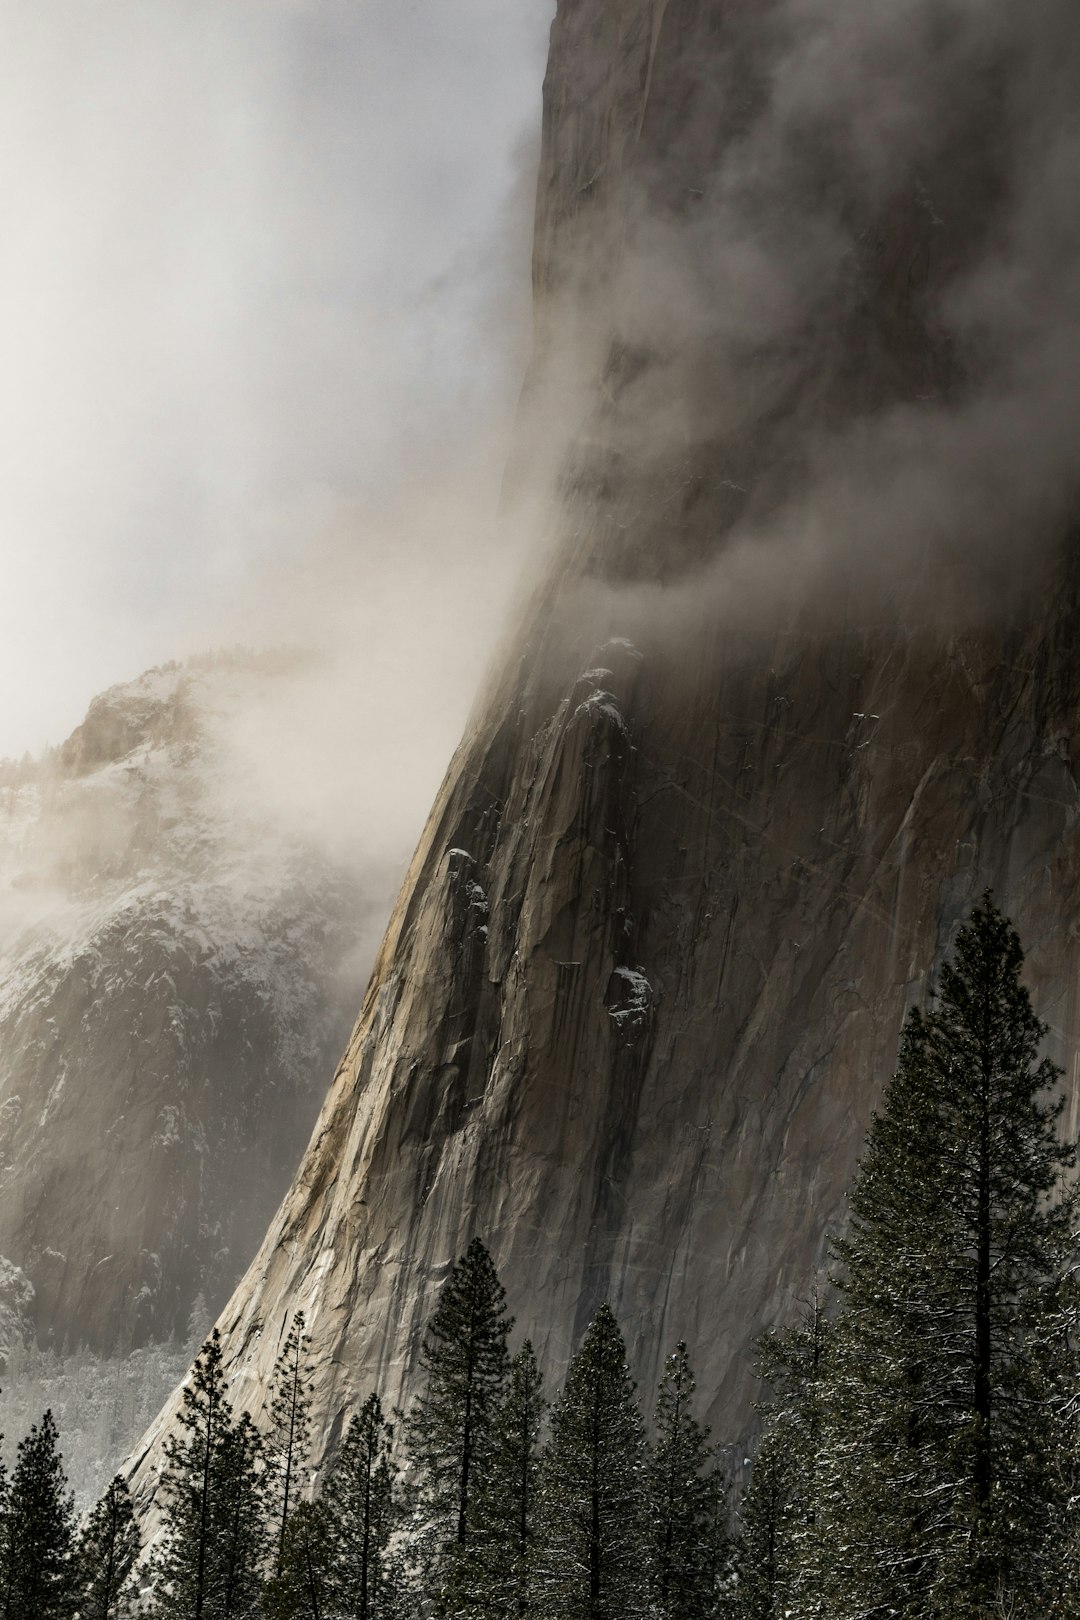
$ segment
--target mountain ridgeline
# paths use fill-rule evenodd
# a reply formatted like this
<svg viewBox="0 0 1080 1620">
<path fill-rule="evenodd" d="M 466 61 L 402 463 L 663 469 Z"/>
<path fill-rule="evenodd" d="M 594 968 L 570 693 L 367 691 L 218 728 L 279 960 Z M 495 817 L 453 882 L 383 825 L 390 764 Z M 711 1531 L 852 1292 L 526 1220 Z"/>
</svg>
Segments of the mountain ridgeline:
<svg viewBox="0 0 1080 1620">
<path fill-rule="evenodd" d="M 356 875 L 282 828 L 239 791 L 230 731 L 266 691 L 289 680 L 288 657 L 227 655 L 160 669 L 100 696 L 66 743 L 39 761 L 0 765 L 0 1116 L 3 1120 L 0 1200 L 0 1305 L 5 1359 L 29 1335 L 42 1348 L 110 1354 L 184 1336 L 199 1298 L 217 1308 L 229 1293 L 284 1188 L 320 1101 L 311 1077 L 345 1036 L 359 922 L 377 901 Z"/>
<path fill-rule="evenodd" d="M 1029 945 L 1028 976 L 1070 1095 L 1064 1128 L 1077 1127 L 1080 556 L 1070 538 L 1078 442 L 1055 460 L 1037 336 L 994 331 L 991 266 L 1023 262 L 1035 189 L 1072 117 L 1071 101 L 1038 79 L 1044 46 L 1075 63 L 1080 21 L 1052 3 L 1030 18 L 929 3 L 857 23 L 867 8 L 711 0 L 561 0 L 552 31 L 536 224 L 537 351 L 523 419 L 587 390 L 563 467 L 554 555 L 512 646 L 486 688 L 433 807 L 307 1153 L 251 1267 L 219 1320 L 227 1374 L 240 1406 L 261 1410 L 286 1324 L 301 1309 L 311 1336 L 313 1429 L 332 1453 L 359 1392 L 378 1388 L 390 1403 L 411 1386 L 424 1323 L 455 1256 L 482 1232 L 540 1361 L 557 1376 L 605 1301 L 616 1311 L 641 1384 L 656 1385 L 665 1346 L 691 1342 L 715 1435 L 744 1433 L 760 1331 L 790 1318 L 825 1258 L 904 1017 L 976 896 L 989 884 Z M 168 1409 L 136 1459 L 144 1499 L 159 1476 Z"/>
</svg>

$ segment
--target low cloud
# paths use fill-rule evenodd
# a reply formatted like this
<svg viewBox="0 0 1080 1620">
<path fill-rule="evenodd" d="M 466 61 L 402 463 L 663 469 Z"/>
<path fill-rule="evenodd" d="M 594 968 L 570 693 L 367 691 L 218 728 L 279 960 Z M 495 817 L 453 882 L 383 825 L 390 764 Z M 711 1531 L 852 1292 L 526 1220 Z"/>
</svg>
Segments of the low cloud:
<svg viewBox="0 0 1080 1620">
<path fill-rule="evenodd" d="M 1080 104 L 1075 95 L 1080 27 L 1068 0 L 1039 0 L 1032 8 L 949 0 L 786 0 L 702 35 L 674 5 L 664 15 L 667 57 L 684 51 L 680 83 L 706 87 L 686 96 L 664 142 L 648 150 L 648 107 L 632 192 L 623 184 L 609 199 L 622 224 L 614 254 L 605 238 L 611 213 L 586 213 L 556 279 L 572 287 L 576 260 L 604 266 L 591 316 L 599 334 L 594 416 L 577 475 L 600 535 L 581 599 L 603 629 L 774 627 L 808 612 L 903 616 L 908 623 L 954 627 L 996 613 L 1033 576 L 1075 519 L 1080 487 L 1080 237 L 1072 200 L 1080 167 Z"/>
</svg>

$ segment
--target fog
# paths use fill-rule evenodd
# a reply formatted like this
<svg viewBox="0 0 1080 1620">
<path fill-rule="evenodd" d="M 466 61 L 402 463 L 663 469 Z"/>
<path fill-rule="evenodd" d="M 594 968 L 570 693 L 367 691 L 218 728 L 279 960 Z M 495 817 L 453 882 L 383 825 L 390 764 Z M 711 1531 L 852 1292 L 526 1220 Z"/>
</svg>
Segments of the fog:
<svg viewBox="0 0 1080 1620">
<path fill-rule="evenodd" d="M 500 617 L 515 537 L 491 525 L 510 419 L 528 351 L 530 218 L 549 0 L 127 0 L 0 0 L 0 189 L 6 222 L 0 252 L 0 508 L 5 590 L 0 595 L 0 756 L 59 742 L 96 692 L 151 665 L 225 641 L 320 640 L 365 669 L 353 710 L 391 709 L 443 769 Z M 413 503 L 419 477 L 448 492 L 438 532 L 417 535 L 410 520 L 435 524 L 439 502 Z M 296 619 L 280 609 L 282 581 L 304 575 Z M 421 817 L 411 781 L 390 813 Z M 358 601 L 354 622 L 342 600 L 343 587 Z"/>
<path fill-rule="evenodd" d="M 692 51 L 681 125 L 611 198 L 619 223 L 617 255 L 595 250 L 607 227 L 601 202 L 548 271 L 568 296 L 544 330 L 568 335 L 529 431 L 543 443 L 537 484 L 498 506 L 531 340 L 529 260 L 549 0 L 262 0 L 100 0 L 30 9 L 0 0 L 8 47 L 0 73 L 0 188 L 14 224 L 0 249 L 2 521 L 7 589 L 0 598 L 1 753 L 39 748 L 70 731 L 95 691 L 164 660 L 231 644 L 295 647 L 314 655 L 244 709 L 231 737 L 237 792 L 346 860 L 401 864 L 408 855 L 515 598 L 552 539 L 550 492 L 569 441 L 582 437 L 625 468 L 606 506 L 583 521 L 646 534 L 648 562 L 631 581 L 595 568 L 578 601 L 589 634 L 780 624 L 816 604 L 896 613 L 950 628 L 996 610 L 1075 513 L 1080 422 L 1080 242 L 1072 200 L 1080 150 L 1076 25 L 1067 0 L 1016 8 L 997 0 L 780 0 L 708 44 L 661 12 L 667 52 Z M 670 567 L 655 532 L 699 481 L 713 490 L 705 541 Z M 904 311 L 908 332 L 859 321 L 862 307 Z M 912 601 L 908 583 L 931 560 L 932 586 Z M 613 64 L 595 38 L 597 94 Z"/>
<path fill-rule="evenodd" d="M 680 521 L 680 489 L 704 483 L 713 530 L 681 565 L 650 540 L 639 578 L 586 585 L 584 611 L 631 634 L 667 623 L 680 639 L 692 622 L 712 634 L 725 626 L 776 628 L 808 609 L 903 616 L 912 627 L 951 630 L 1007 608 L 1075 519 L 1080 495 L 1080 239 L 1072 200 L 1080 167 L 1079 26 L 1066 0 L 1041 0 L 1029 7 L 955 0 L 783 0 L 731 28 L 684 39 L 683 84 L 712 86 L 697 98 L 688 90 L 668 146 L 642 163 L 635 193 L 618 195 L 623 235 L 598 300 L 610 378 L 598 415 L 597 441 L 626 468 L 606 522 L 648 535 L 658 497 L 668 531 Z M 560 271 L 572 285 L 580 235 Z M 653 480 L 653 515 L 636 510 Z"/>
</svg>

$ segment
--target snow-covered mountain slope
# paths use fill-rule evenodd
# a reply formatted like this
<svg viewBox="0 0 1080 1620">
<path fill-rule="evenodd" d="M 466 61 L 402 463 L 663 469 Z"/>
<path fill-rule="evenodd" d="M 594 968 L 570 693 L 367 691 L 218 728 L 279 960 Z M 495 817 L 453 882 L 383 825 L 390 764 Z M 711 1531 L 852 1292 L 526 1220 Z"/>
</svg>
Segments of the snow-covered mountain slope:
<svg viewBox="0 0 1080 1620">
<path fill-rule="evenodd" d="M 221 1302 L 252 1254 L 302 1150 L 365 971 L 365 942 L 387 905 L 388 875 L 335 861 L 265 806 L 237 741 L 297 671 L 294 656 L 224 655 L 155 670 L 94 700 L 84 721 L 62 746 L 39 762 L 0 765 L 0 1253 L 16 1271 L 6 1293 L 31 1319 L 40 1343 L 117 1351 L 184 1333 L 197 1295 Z"/>
</svg>

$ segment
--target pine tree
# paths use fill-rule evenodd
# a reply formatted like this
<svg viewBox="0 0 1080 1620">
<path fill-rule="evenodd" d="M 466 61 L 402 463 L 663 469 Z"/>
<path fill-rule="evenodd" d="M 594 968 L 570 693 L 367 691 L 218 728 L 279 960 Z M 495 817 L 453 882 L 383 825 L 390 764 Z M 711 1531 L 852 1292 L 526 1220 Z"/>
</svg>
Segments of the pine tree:
<svg viewBox="0 0 1080 1620">
<path fill-rule="evenodd" d="M 177 1432 L 171 1434 L 165 1445 L 164 1508 L 164 1542 L 154 1567 L 155 1616 L 178 1620 L 210 1620 L 216 1595 L 218 1568 L 215 1526 L 216 1471 L 223 1438 L 231 1428 L 232 1414 L 227 1395 L 219 1331 L 215 1328 L 196 1359 L 183 1392 Z"/>
<path fill-rule="evenodd" d="M 407 1451 L 418 1499 L 418 1535 L 430 1545 L 429 1574 L 435 1587 L 443 1586 L 456 1553 L 471 1537 L 476 1506 L 490 1452 L 493 1415 L 504 1393 L 509 1363 L 507 1339 L 512 1323 L 506 1314 L 505 1295 L 485 1245 L 477 1238 L 452 1270 L 427 1329 L 420 1359 L 424 1389 L 410 1412 L 407 1428 Z"/>
<path fill-rule="evenodd" d="M 235 1423 L 223 1428 L 213 1467 L 212 1538 L 213 1565 L 211 1591 L 216 1600 L 211 1612 L 222 1620 L 245 1620 L 258 1614 L 268 1548 L 268 1530 L 262 1441 L 247 1411 Z"/>
<path fill-rule="evenodd" d="M 551 1435 L 541 1466 L 538 1545 L 533 1574 L 532 1601 L 542 1620 L 642 1620 L 650 1614 L 651 1580 L 649 1553 L 647 1455 L 644 1429 L 627 1366 L 621 1332 L 608 1305 L 600 1309 L 568 1371 L 564 1391 L 552 1410 Z"/>
<path fill-rule="evenodd" d="M 711 1620 L 729 1570 L 731 1551 L 726 1522 L 726 1486 L 715 1456 L 708 1443 L 708 1432 L 692 1415 L 691 1407 L 696 1387 L 685 1342 L 680 1342 L 666 1364 L 655 1413 L 656 1437 L 649 1467 L 649 1498 L 653 1562 L 659 1615 L 665 1620 Z"/>
<path fill-rule="evenodd" d="M 59 1452 L 57 1429 L 50 1410 L 20 1443 L 6 1504 L 3 1540 L 3 1566 L 0 1570 L 0 1617 L 4 1620 L 66 1620 L 74 1608 L 76 1573 L 73 1560 L 74 1540 L 74 1511 Z"/>
<path fill-rule="evenodd" d="M 298 1497 L 298 1489 L 308 1462 L 310 1447 L 310 1405 L 311 1387 L 307 1369 L 307 1356 L 310 1346 L 303 1313 L 298 1311 L 294 1315 L 274 1369 L 270 1413 L 269 1460 L 277 1493 L 277 1561 L 283 1556 L 286 1523 Z"/>
<path fill-rule="evenodd" d="M 546 1408 L 540 1371 L 531 1342 L 527 1341 L 512 1362 L 506 1392 L 494 1414 L 489 1463 L 478 1498 L 473 1542 L 461 1550 L 452 1575 L 449 1613 L 464 1620 L 494 1620 L 498 1617 L 520 1617 L 532 1613 L 529 1589 L 536 1539 L 536 1519 L 540 1461 L 540 1435 Z"/>
<path fill-rule="evenodd" d="M 732 1608 L 736 1620 L 782 1620 L 791 1613 L 791 1599 L 796 1573 L 792 1562 L 793 1542 L 789 1532 L 792 1496 L 792 1474 L 779 1431 L 765 1432 L 755 1453 L 751 1481 L 740 1508 L 740 1530 L 734 1550 L 736 1581 Z"/>
<path fill-rule="evenodd" d="M 0 1620 L 6 1620 L 10 1600 L 14 1569 L 8 1554 L 11 1524 L 10 1503 L 10 1484 L 5 1466 L 0 1458 Z M 4 1440 L 0 1434 L 0 1444 Z"/>
<path fill-rule="evenodd" d="M 164 1620 L 241 1620 L 256 1612 L 258 1588 L 266 1553 L 267 1531 L 260 1465 L 261 1444 L 247 1413 L 234 1422 L 223 1371 L 223 1357 L 219 1334 L 216 1328 L 198 1356 L 184 1390 L 177 1430 L 166 1443 L 163 1546 L 154 1563 L 154 1616 Z"/>
<path fill-rule="evenodd" d="M 389 1620 L 387 1549 L 395 1527 L 394 1470 L 391 1458 L 393 1431 L 384 1418 L 379 1397 L 373 1393 L 352 1420 L 327 1487 L 335 1550 L 334 1578 L 340 1610 L 356 1620 Z"/>
<path fill-rule="evenodd" d="M 122 1476 L 117 1475 L 91 1513 L 79 1537 L 77 1557 L 78 1581 L 78 1606 L 80 1620 L 120 1620 L 131 1611 L 125 1600 L 130 1588 L 129 1577 L 136 1564 L 141 1548 L 141 1540 L 128 1487 Z"/>
<path fill-rule="evenodd" d="M 823 1485 L 829 1367 L 829 1327 L 821 1300 L 815 1296 L 802 1322 L 785 1331 L 766 1334 L 759 1343 L 759 1373 L 771 1396 L 756 1405 L 765 1424 L 740 1512 L 742 1529 L 737 1557 L 738 1581 L 733 1607 L 739 1620 L 769 1620 L 796 1612 L 806 1620 L 822 1614 L 820 1562 L 829 1556 L 819 1533 L 819 1500 Z"/>
<path fill-rule="evenodd" d="M 851 1199 L 850 1234 L 836 1246 L 843 1306 L 835 1328 L 830 1387 L 828 1470 L 820 1511 L 832 1552 L 828 1574 L 829 1614 L 940 1615 L 959 1620 L 1005 1613 L 1034 1620 L 1051 1612 L 1058 1579 L 1055 1550 L 1066 1542 L 1073 1511 L 1062 1483 L 1069 1473 L 1069 1409 L 1080 1369 L 1063 1324 L 1062 1300 L 1070 1263 L 1076 1198 L 1063 1181 L 1075 1158 L 1056 1132 L 1063 1102 L 1050 1096 L 1061 1072 L 1037 1055 L 1045 1033 L 1020 982 L 1023 955 L 1018 936 L 986 896 L 956 940 L 955 963 L 943 969 L 938 997 L 926 1014 L 912 1013 L 905 1028 L 897 1071 L 873 1127 Z"/>
<path fill-rule="evenodd" d="M 340 1620 L 344 1612 L 336 1603 L 338 1584 L 335 1578 L 337 1543 L 332 1515 L 327 1503 L 300 1501 L 289 1515 L 277 1570 L 264 1589 L 263 1604 L 265 1620 Z"/>
</svg>

